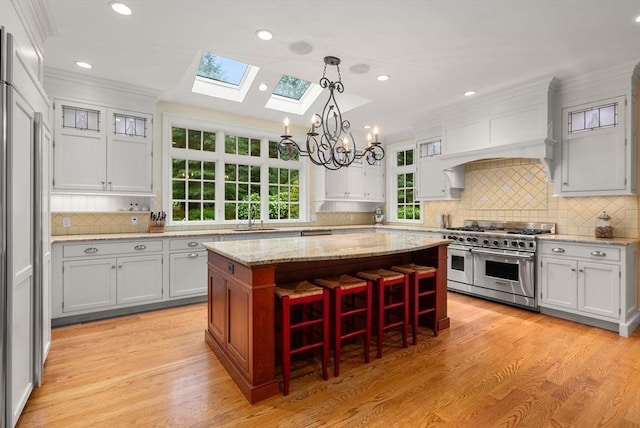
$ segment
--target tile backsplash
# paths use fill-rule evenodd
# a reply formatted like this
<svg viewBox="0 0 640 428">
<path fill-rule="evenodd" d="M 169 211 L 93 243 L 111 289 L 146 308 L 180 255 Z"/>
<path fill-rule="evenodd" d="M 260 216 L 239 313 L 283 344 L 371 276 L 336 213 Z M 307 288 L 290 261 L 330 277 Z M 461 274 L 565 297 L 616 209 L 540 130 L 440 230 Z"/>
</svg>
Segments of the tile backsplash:
<svg viewBox="0 0 640 428">
<path fill-rule="evenodd" d="M 449 214 L 451 225 L 460 227 L 465 219 L 512 221 L 552 222 L 557 224 L 557 233 L 587 236 L 593 236 L 598 215 L 604 210 L 611 216 L 615 237 L 630 238 L 638 238 L 638 219 L 639 205 L 637 196 L 575 197 L 570 198 L 553 196 L 553 184 L 547 182 L 544 167 L 537 159 L 504 159 L 476 162 L 465 166 L 465 188 L 462 193 L 461 200 L 424 202 L 423 206 L 425 227 L 439 227 L 437 218 L 439 214 Z"/>
</svg>

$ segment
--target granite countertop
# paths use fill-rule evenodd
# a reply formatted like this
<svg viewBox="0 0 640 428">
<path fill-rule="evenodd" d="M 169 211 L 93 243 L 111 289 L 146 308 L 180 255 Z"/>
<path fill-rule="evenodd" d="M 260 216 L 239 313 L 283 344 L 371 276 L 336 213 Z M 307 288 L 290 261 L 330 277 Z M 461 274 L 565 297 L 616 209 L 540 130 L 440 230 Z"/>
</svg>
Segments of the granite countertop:
<svg viewBox="0 0 640 428">
<path fill-rule="evenodd" d="M 129 239 L 146 239 L 153 238 L 157 239 L 168 238 L 182 238 L 224 235 L 238 235 L 250 233 L 264 233 L 275 234 L 289 232 L 316 231 L 322 230 L 367 229 L 373 228 L 381 230 L 397 230 L 431 232 L 439 232 L 442 230 L 417 226 L 385 225 L 353 225 L 351 226 L 312 226 L 290 227 L 281 227 L 271 228 L 267 226 L 265 228 L 257 227 L 250 229 L 240 231 L 229 229 L 176 230 L 160 233 L 150 233 L 146 232 L 132 233 L 100 234 L 64 235 L 56 235 L 51 237 L 51 242 L 74 242 Z"/>
<path fill-rule="evenodd" d="M 580 243 L 612 245 L 621 245 L 625 246 L 630 245 L 636 245 L 640 243 L 640 239 L 634 238 L 597 238 L 588 236 L 574 235 L 566 235 L 560 234 L 550 235 L 538 235 L 537 238 L 540 241 L 556 241 Z"/>
<path fill-rule="evenodd" d="M 433 238 L 408 234 L 355 233 L 351 234 L 319 236 L 312 239 L 295 237 L 283 238 L 274 238 L 266 240 L 249 240 L 214 242 L 205 243 L 206 247 L 212 251 L 247 266 L 277 263 L 354 258 L 366 257 L 409 252 L 434 247 L 451 242 L 450 240 Z"/>
</svg>

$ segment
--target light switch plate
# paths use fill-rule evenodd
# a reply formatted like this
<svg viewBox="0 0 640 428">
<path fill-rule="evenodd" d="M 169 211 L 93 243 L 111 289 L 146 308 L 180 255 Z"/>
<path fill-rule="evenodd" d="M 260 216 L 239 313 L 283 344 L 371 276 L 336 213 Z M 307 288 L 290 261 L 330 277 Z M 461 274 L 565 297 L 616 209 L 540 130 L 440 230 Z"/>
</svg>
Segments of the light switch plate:
<svg viewBox="0 0 640 428">
<path fill-rule="evenodd" d="M 137 225 L 138 223 L 138 218 L 136 216 L 132 216 L 134 217 L 131 217 L 131 225 Z"/>
<path fill-rule="evenodd" d="M 67 228 L 71 226 L 71 222 L 69 217 L 63 217 L 62 222 L 63 227 Z"/>
</svg>

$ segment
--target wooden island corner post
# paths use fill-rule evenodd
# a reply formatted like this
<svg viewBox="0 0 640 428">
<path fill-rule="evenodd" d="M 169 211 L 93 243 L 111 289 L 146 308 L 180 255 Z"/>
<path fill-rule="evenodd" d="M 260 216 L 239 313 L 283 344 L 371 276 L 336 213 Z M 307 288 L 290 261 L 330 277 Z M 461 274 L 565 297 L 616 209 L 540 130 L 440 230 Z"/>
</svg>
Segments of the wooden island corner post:
<svg viewBox="0 0 640 428">
<path fill-rule="evenodd" d="M 447 240 L 428 238 L 406 240 L 390 239 L 385 235 L 373 233 L 365 233 L 338 238 L 334 236 L 307 238 L 279 238 L 248 241 L 231 241 L 206 244 L 208 250 L 208 295 L 207 328 L 205 332 L 205 340 L 250 403 L 255 403 L 279 393 L 279 381 L 275 373 L 275 284 L 304 280 L 313 280 L 317 277 L 412 262 L 437 267 L 436 285 L 438 292 L 436 304 L 436 315 L 439 331 L 449 327 L 446 294 Z M 361 244 L 354 247 L 355 236 Z"/>
</svg>

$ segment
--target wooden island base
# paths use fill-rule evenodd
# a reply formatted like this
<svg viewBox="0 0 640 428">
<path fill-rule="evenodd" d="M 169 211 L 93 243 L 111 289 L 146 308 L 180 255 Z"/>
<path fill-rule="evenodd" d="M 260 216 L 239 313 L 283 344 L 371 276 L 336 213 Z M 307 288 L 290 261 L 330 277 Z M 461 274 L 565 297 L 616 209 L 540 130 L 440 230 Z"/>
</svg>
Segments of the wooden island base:
<svg viewBox="0 0 640 428">
<path fill-rule="evenodd" d="M 449 319 L 447 315 L 446 292 L 447 241 L 427 239 L 432 242 L 430 247 L 395 254 L 373 255 L 369 254 L 365 257 L 354 257 L 322 259 L 316 256 L 313 260 L 289 261 L 266 264 L 243 264 L 234 258 L 218 253 L 214 246 L 233 242 L 208 244 L 208 326 L 205 332 L 205 341 L 209 345 L 249 402 L 254 403 L 279 393 L 279 381 L 275 374 L 275 284 L 292 282 L 306 279 L 312 281 L 316 278 L 413 262 L 438 268 L 436 280 L 438 290 L 436 314 L 439 330 L 449 328 Z M 271 241 L 283 241 L 289 239 L 310 239 L 306 238 L 284 238 L 269 240 L 257 240 L 252 242 Z"/>
</svg>

